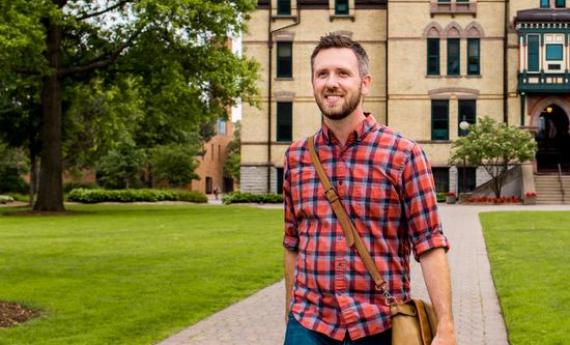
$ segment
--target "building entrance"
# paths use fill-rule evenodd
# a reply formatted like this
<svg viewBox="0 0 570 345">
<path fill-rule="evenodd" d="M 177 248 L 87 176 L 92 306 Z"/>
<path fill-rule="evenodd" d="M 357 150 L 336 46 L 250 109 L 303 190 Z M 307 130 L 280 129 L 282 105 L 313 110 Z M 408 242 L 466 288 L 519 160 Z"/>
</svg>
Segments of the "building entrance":
<svg viewBox="0 0 570 345">
<path fill-rule="evenodd" d="M 565 111 L 556 105 L 553 104 L 546 107 L 540 115 L 538 123 L 538 132 L 536 136 L 536 140 L 538 145 L 538 151 L 536 156 L 538 171 L 544 173 L 551 173 L 558 172 L 558 166 L 559 164 L 564 174 L 570 174 L 570 145 L 569 120 Z"/>
</svg>

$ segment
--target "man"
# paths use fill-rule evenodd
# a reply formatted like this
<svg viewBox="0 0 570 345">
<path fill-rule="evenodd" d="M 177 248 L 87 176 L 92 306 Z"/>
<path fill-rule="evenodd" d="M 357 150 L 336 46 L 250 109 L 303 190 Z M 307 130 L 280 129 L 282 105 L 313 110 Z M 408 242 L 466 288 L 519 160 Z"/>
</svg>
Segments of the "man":
<svg viewBox="0 0 570 345">
<path fill-rule="evenodd" d="M 376 122 L 372 116 L 363 112 L 363 97 L 368 95 L 371 84 L 367 54 L 360 44 L 343 35 L 333 33 L 321 38 L 311 57 L 313 93 L 324 119 L 322 127 L 314 137 L 315 148 L 324 168 L 389 288 L 398 303 L 410 300 L 409 256 L 412 252 L 421 265 L 429 294 L 439 319 L 439 325 L 432 345 L 456 345 L 451 308 L 451 291 L 448 265 L 445 253 L 449 243 L 441 231 L 431 169 L 425 155 L 418 145 Z M 284 171 L 285 231 L 286 329 L 285 345 L 370 344 L 389 345 L 391 322 L 389 307 L 381 293 L 375 290 L 374 284 L 355 249 L 347 247 L 342 229 L 325 197 L 323 188 L 312 164 L 307 146 L 307 139 L 290 145 L 285 155 Z"/>
</svg>

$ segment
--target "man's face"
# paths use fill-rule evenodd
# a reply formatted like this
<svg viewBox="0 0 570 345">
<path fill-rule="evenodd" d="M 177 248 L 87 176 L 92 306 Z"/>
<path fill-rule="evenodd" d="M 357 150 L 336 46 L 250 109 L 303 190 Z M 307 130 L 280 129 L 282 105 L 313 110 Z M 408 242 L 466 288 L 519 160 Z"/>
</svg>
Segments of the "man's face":
<svg viewBox="0 0 570 345">
<path fill-rule="evenodd" d="M 315 99 L 323 115 L 332 120 L 339 120 L 344 118 L 351 114 L 360 106 L 363 95 L 367 95 L 369 91 L 370 81 L 370 76 L 368 75 L 361 77 L 359 71 L 357 57 L 351 49 L 347 48 L 331 48 L 320 51 L 315 57 L 313 64 L 313 71 L 312 82 Z"/>
</svg>

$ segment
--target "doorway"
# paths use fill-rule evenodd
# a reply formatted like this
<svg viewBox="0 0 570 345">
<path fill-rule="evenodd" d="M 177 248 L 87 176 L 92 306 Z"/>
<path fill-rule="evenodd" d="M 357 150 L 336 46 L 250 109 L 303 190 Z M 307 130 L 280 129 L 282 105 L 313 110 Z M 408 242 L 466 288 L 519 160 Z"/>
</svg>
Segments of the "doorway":
<svg viewBox="0 0 570 345">
<path fill-rule="evenodd" d="M 538 151 L 536 156 L 538 172 L 543 173 L 557 173 L 559 164 L 563 173 L 570 174 L 570 133 L 569 135 L 570 123 L 568 117 L 564 110 L 555 104 L 552 104 L 544 108 L 539 117 L 538 122 L 538 131 L 536 136 L 536 140 L 538 145 Z"/>
</svg>

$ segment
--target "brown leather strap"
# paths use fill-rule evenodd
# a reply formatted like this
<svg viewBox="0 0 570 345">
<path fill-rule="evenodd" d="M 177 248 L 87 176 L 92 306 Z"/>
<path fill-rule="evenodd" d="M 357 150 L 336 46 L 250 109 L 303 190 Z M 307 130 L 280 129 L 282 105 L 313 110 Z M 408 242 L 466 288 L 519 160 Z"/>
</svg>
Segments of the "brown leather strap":
<svg viewBox="0 0 570 345">
<path fill-rule="evenodd" d="M 375 283 L 378 290 L 385 291 L 385 287 L 386 283 L 383 279 L 368 251 L 358 233 L 352 221 L 348 215 L 335 189 L 331 184 L 329 179 L 322 166 L 314 146 L 314 136 L 308 137 L 308 146 L 312 162 L 323 186 L 325 190 L 325 195 L 331 206 L 344 232 L 347 244 L 350 248 L 354 245 L 364 264 Z"/>
</svg>

